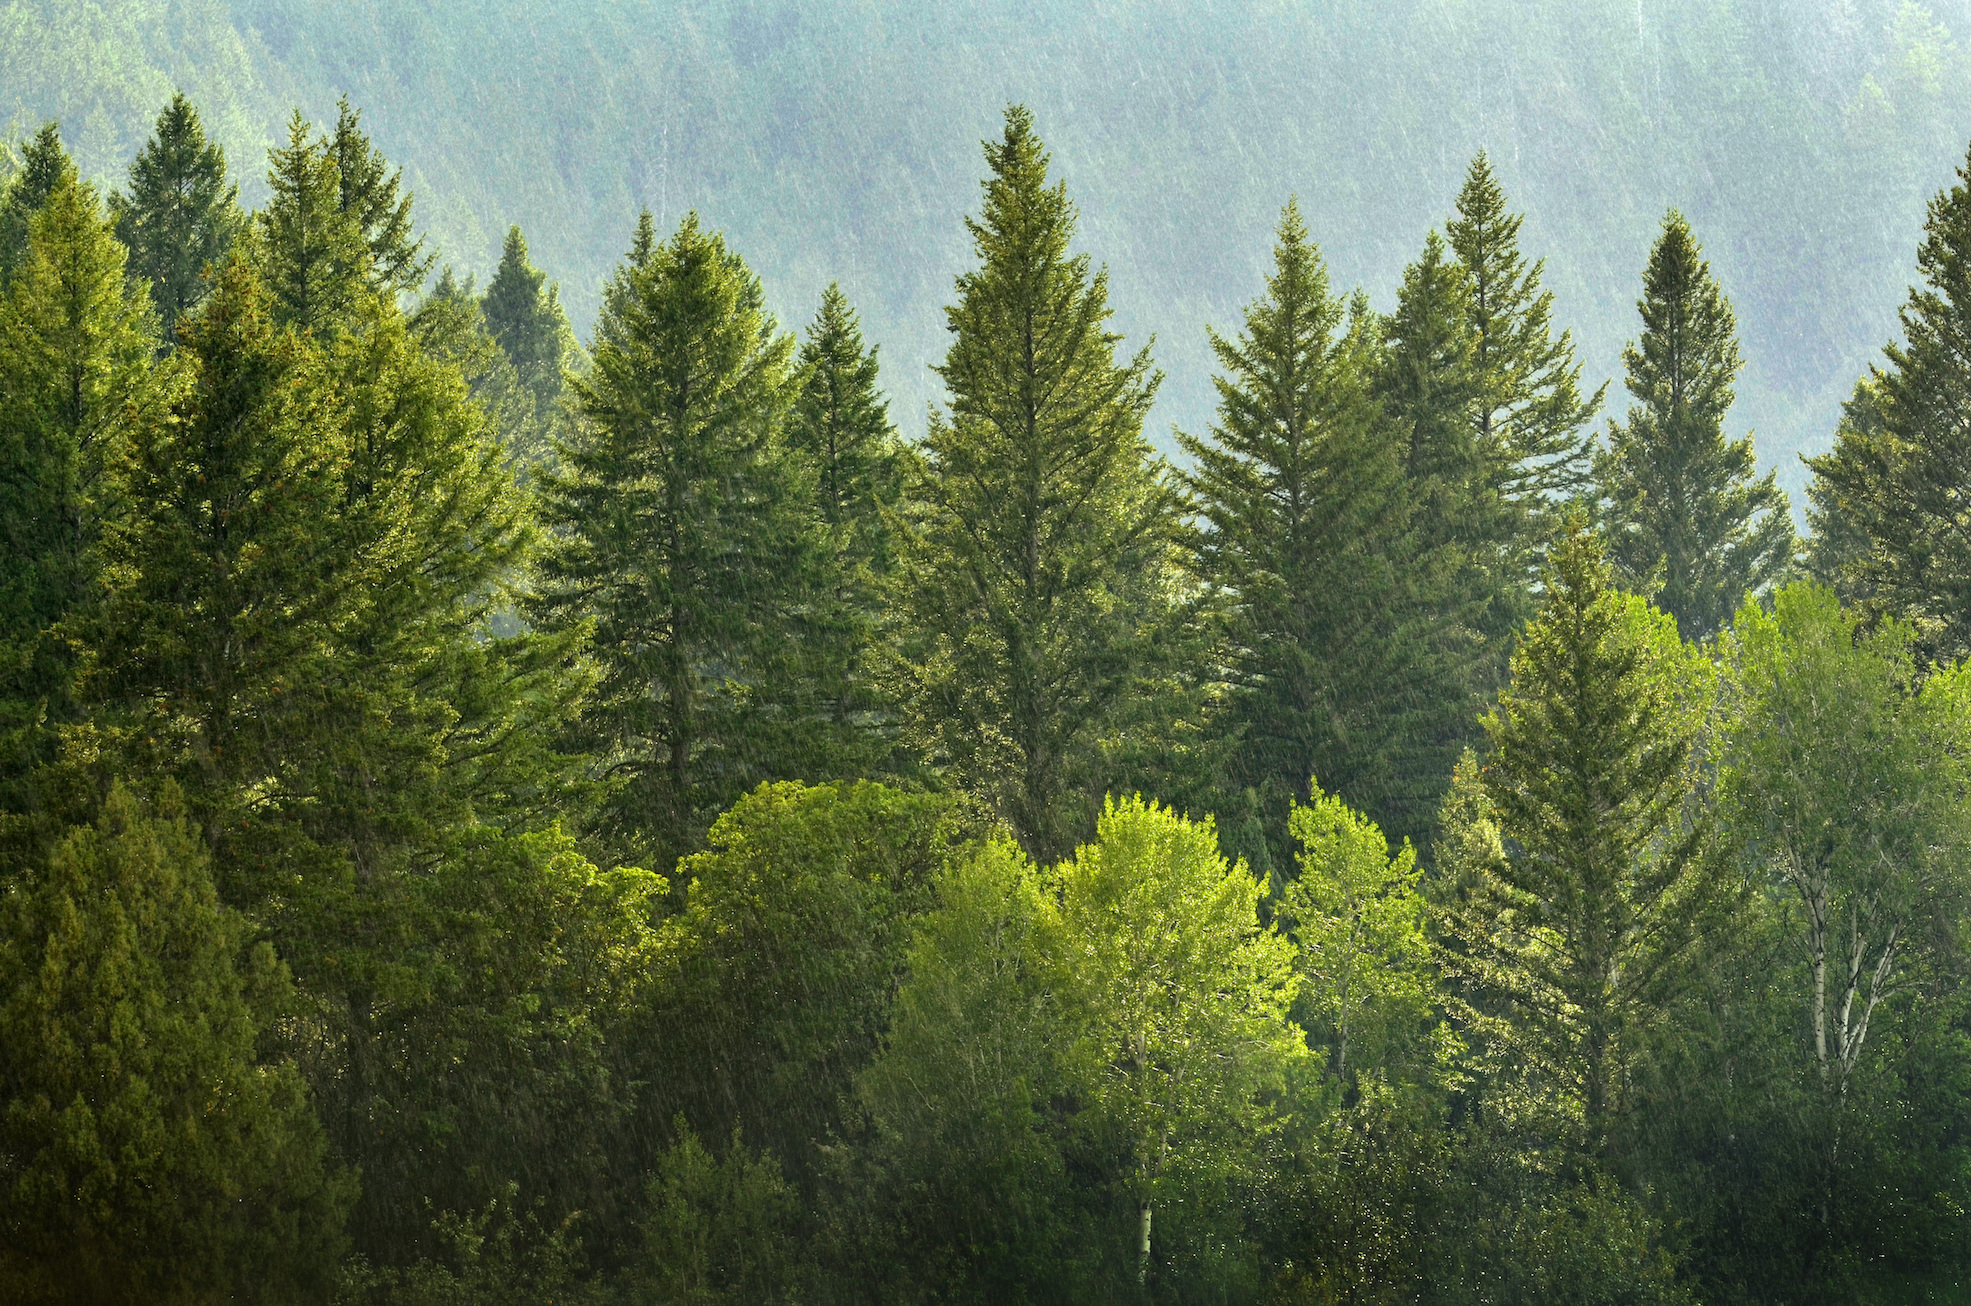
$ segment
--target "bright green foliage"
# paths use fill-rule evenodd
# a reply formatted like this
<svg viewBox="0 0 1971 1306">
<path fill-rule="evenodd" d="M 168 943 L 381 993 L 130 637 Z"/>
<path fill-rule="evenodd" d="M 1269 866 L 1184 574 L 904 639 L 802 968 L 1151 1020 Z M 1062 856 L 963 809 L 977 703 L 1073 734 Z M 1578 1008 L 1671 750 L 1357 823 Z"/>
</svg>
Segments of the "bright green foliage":
<svg viewBox="0 0 1971 1306">
<path fill-rule="evenodd" d="M 7 563 L 0 581 L 0 706 L 6 807 L 16 812 L 37 809 L 42 801 L 24 785 L 32 768 L 51 759 L 58 729 L 75 721 L 74 658 L 58 626 L 92 600 L 103 523 L 116 515 L 116 493 L 104 476 L 131 424 L 150 420 L 170 385 L 169 369 L 153 369 L 154 321 L 142 287 L 126 281 L 124 251 L 114 238 L 93 190 L 68 178 L 61 179 L 34 218 L 28 249 L 0 306 L 0 543 Z"/>
<path fill-rule="evenodd" d="M 1578 518 L 1569 523 L 1550 560 L 1543 609 L 1512 660 L 1512 682 L 1484 723 L 1492 746 L 1482 775 L 1489 816 L 1504 839 L 1502 859 L 1464 870 L 1471 879 L 1445 925 L 1454 946 L 1446 955 L 1484 1040 L 1533 1099 L 1528 1105 L 1557 1107 L 1590 1155 L 1605 1149 L 1612 1124 L 1623 1114 L 1630 1067 L 1664 1003 L 1708 902 L 1707 817 L 1693 805 L 1700 736 L 1711 690 L 1711 666 L 1695 648 L 1682 644 L 1669 617 L 1615 588 L 1599 542 Z M 1467 827 L 1459 839 L 1482 848 L 1484 831 Z"/>
<path fill-rule="evenodd" d="M 783 1160 L 794 1180 L 811 1190 L 818 1152 L 853 1119 L 854 1081 L 878 1050 L 915 918 L 930 906 L 931 882 L 948 854 L 947 801 L 864 782 L 809 787 L 785 781 L 761 786 L 719 817 L 709 833 L 710 849 L 690 856 L 678 868 L 687 890 L 683 910 L 664 925 L 662 967 L 643 1045 L 660 1051 L 643 1073 L 655 1106 L 645 1114 L 659 1121 L 678 1111 L 712 1137 L 737 1125 Z"/>
<path fill-rule="evenodd" d="M 224 153 L 217 143 L 208 140 L 196 109 L 180 91 L 157 118 L 154 135 L 130 165 L 128 194 L 111 196 L 117 235 L 129 251 L 129 275 L 148 281 L 163 338 L 168 344 L 174 337 L 178 320 L 197 306 L 208 292 L 207 268 L 220 266 L 247 222 L 237 203 L 237 186 L 228 181 Z"/>
<path fill-rule="evenodd" d="M 1342 1081 L 1428 1071 L 1449 1060 L 1457 1045 L 1435 1018 L 1437 970 L 1425 929 L 1425 905 L 1414 851 L 1407 843 L 1392 856 L 1381 830 L 1337 799 L 1316 790 L 1313 804 L 1293 807 L 1288 827 L 1298 846 L 1299 875 L 1289 884 L 1275 915 L 1296 943 L 1303 987 L 1296 1011 L 1307 1030 L 1330 1050 L 1327 1067 Z"/>
<path fill-rule="evenodd" d="M 391 172 L 387 161 L 360 128 L 360 113 L 352 108 L 345 94 L 339 102 L 335 133 L 321 142 L 321 150 L 335 169 L 338 209 L 368 250 L 367 282 L 373 293 L 388 298 L 417 293 L 437 256 L 423 254 L 423 238 L 414 238 L 411 217 L 412 197 L 407 193 L 400 195 L 401 169 Z"/>
<path fill-rule="evenodd" d="M 832 545 L 834 580 L 830 616 L 836 629 L 828 643 L 837 657 L 816 667 L 829 712 L 844 726 L 859 724 L 868 732 L 872 764 L 892 721 L 877 675 L 876 644 L 884 611 L 883 587 L 895 567 L 892 517 L 899 497 L 905 453 L 889 420 L 886 403 L 879 390 L 876 349 L 865 346 L 854 310 L 836 285 L 830 284 L 798 357 L 799 389 L 789 424 L 789 444 L 810 467 L 819 512 Z"/>
<path fill-rule="evenodd" d="M 563 448 L 564 469 L 542 477 L 543 518 L 556 533 L 545 557 L 533 618 L 547 629 L 570 630 L 591 622 L 600 681 L 579 728 L 611 784 L 601 830 L 662 870 L 699 845 L 714 816 L 763 779 L 824 775 L 829 724 L 816 713 L 801 657 L 826 571 L 826 551 L 801 470 L 779 442 L 791 386 L 792 342 L 764 309 L 759 283 L 736 254 L 689 215 L 671 240 L 658 246 L 646 212 L 628 258 L 609 285 L 590 374 L 572 381 L 583 424 Z"/>
<path fill-rule="evenodd" d="M 1008 822 L 1025 848 L 1044 863 L 1063 857 L 1091 827 L 1095 798 L 1105 789 L 1100 745 L 1177 616 L 1171 592 L 1179 496 L 1141 434 L 1157 383 L 1146 351 L 1118 365 L 1105 272 L 1092 272 L 1088 256 L 1068 253 L 1077 217 L 1063 184 L 1048 186 L 1048 159 L 1025 108 L 1008 109 L 1003 140 L 985 145 L 989 169 L 981 217 L 966 220 L 980 266 L 958 278 L 958 303 L 946 310 L 953 343 L 939 372 L 949 396 L 907 473 L 899 584 L 900 617 L 908 632 L 897 661 L 913 740 Z"/>
<path fill-rule="evenodd" d="M 544 272 L 531 265 L 521 228 L 513 226 L 506 236 L 498 269 L 479 302 L 487 326 L 533 398 L 534 418 L 544 437 L 532 453 L 536 459 L 552 455 L 552 438 L 559 438 L 561 409 L 565 387 L 564 372 L 578 351 L 559 300 L 559 287 L 547 282 Z"/>
<path fill-rule="evenodd" d="M 1476 444 L 1495 480 L 1491 487 L 1514 518 L 1514 560 L 1529 581 L 1545 544 L 1554 529 L 1557 501 L 1572 495 L 1586 483 L 1592 434 L 1587 425 L 1602 403 L 1605 385 L 1584 399 L 1570 332 L 1552 333 L 1552 294 L 1541 286 L 1544 259 L 1528 266 L 1517 242 L 1524 215 L 1512 213 L 1483 150 L 1470 163 L 1446 236 L 1464 273 L 1466 314 L 1472 340 L 1470 362 L 1476 390 L 1473 412 Z"/>
<path fill-rule="evenodd" d="M 1967 482 L 1966 459 L 1971 443 L 1964 398 L 1971 385 L 1964 343 L 1971 330 L 1971 162 L 1959 170 L 1959 182 L 1933 198 L 1916 259 L 1921 285 L 1912 289 L 1901 314 L 1904 341 L 1885 350 L 1887 366 L 1859 388 L 1831 452 L 1813 460 L 1817 536 L 1838 521 L 1842 529 L 1829 537 L 1843 550 L 1840 578 L 1844 592 L 1866 596 L 1869 608 L 1914 622 L 1923 654 L 1946 662 L 1971 654 L 1971 540 L 1959 502 Z M 1827 554 L 1817 541 L 1816 562 Z"/>
<path fill-rule="evenodd" d="M 57 124 L 46 123 L 24 149 L 17 169 L 8 181 L 0 205 L 0 288 L 6 287 L 27 255 L 33 218 L 63 181 L 77 181 L 76 167 L 62 144 Z"/>
<path fill-rule="evenodd" d="M 630 1274 L 635 1300 L 659 1306 L 763 1306 L 798 1300 L 793 1292 L 797 1249 L 790 1234 L 799 1208 L 771 1155 L 751 1156 L 735 1128 L 722 1158 L 714 1157 L 688 1129 L 676 1145 L 659 1159 L 648 1193 L 649 1210 L 643 1221 L 642 1261 Z"/>
<path fill-rule="evenodd" d="M 1636 400 L 1625 423 L 1611 427 L 1609 445 L 1597 458 L 1595 475 L 1610 538 L 1609 553 L 1620 575 L 1633 587 L 1653 589 L 1656 603 L 1675 618 L 1685 639 L 1705 640 L 1722 628 L 1747 592 L 1764 590 L 1790 567 L 1795 548 L 1789 509 L 1772 473 L 1756 481 L 1752 439 L 1726 440 L 1722 422 L 1734 399 L 1734 383 L 1742 365 L 1733 313 L 1682 215 L 1671 210 L 1651 254 L 1638 307 L 1645 326 L 1640 341 L 1624 351 L 1627 387 Z"/>
<path fill-rule="evenodd" d="M 202 839 L 180 815 L 152 816 L 120 785 L 112 790 L 97 825 L 75 829 L 0 900 L 0 1187 L 0 1295 L 19 1303 L 327 1301 L 342 1243 L 340 1223 L 354 1186 L 327 1168 L 323 1136 L 293 1063 L 267 1064 L 255 1050 L 260 1028 L 290 1002 L 284 969 L 264 942 L 242 957 L 245 923 L 217 901 Z"/>
<path fill-rule="evenodd" d="M 1877 1020 L 1893 1015 L 1892 998 L 1907 986 L 1934 941 L 1924 923 L 1951 909 L 1956 863 L 1971 836 L 1963 810 L 1967 733 L 1965 676 L 1957 671 L 1939 673 L 1916 689 L 1909 626 L 1887 621 L 1866 634 L 1826 588 L 1797 583 L 1775 594 L 1771 610 L 1747 603 L 1734 622 L 1730 646 L 1742 713 L 1733 723 L 1723 789 L 1733 837 L 1772 885 L 1792 899 L 1786 922 L 1797 961 L 1805 963 L 1803 1005 L 1813 1063 L 1825 1091 L 1842 1096 L 1861 1056 L 1885 1037 Z"/>
<path fill-rule="evenodd" d="M 1406 572 L 1416 557 L 1404 489 L 1404 456 L 1367 384 L 1377 346 L 1371 322 L 1329 294 L 1327 271 L 1293 204 L 1282 215 L 1266 295 L 1250 307 L 1239 339 L 1212 338 L 1221 365 L 1219 422 L 1207 438 L 1179 437 L 1195 464 L 1187 476 L 1206 527 L 1196 540 L 1193 567 L 1200 578 L 1227 591 L 1231 606 L 1226 655 L 1232 691 L 1223 728 L 1238 740 L 1232 779 L 1254 792 L 1279 865 L 1288 864 L 1284 814 L 1315 772 L 1391 830 L 1423 829 L 1438 780 L 1404 756 L 1407 721 L 1418 711 L 1438 725 L 1459 694 L 1441 683 L 1438 611 L 1415 597 L 1430 581 Z M 1429 724 L 1416 733 L 1437 746 Z"/>
<path fill-rule="evenodd" d="M 312 138 L 312 129 L 297 109 L 288 122 L 288 145 L 270 150 L 268 184 L 271 193 L 266 207 L 256 212 L 254 258 L 266 283 L 276 321 L 299 329 L 331 335 L 367 297 L 369 255 L 360 229 L 342 210 L 342 182 L 335 157 L 324 142 Z"/>
</svg>

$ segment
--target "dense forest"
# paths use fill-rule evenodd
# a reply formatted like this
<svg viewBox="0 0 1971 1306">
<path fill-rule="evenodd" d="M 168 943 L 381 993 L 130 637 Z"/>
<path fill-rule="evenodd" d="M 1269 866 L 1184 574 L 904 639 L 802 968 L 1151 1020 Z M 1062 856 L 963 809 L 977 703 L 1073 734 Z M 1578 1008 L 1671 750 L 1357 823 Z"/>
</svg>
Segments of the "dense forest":
<svg viewBox="0 0 1971 1306">
<path fill-rule="evenodd" d="M 1734 421 L 1740 328 L 1700 216 L 1661 211 L 1637 267 L 1619 391 L 1591 380 L 1501 171 L 1479 150 L 1386 298 L 1336 278 L 1301 203 L 1283 192 L 1238 313 L 1207 333 L 1216 406 L 1164 455 L 1149 434 L 1161 347 L 1119 329 L 1108 269 L 1026 106 L 986 120 L 935 389 L 921 438 L 898 432 L 877 347 L 836 284 L 785 328 L 743 250 L 701 215 L 621 214 L 620 256 L 580 337 L 516 225 L 485 283 L 444 267 L 403 174 L 348 98 L 319 123 L 295 110 L 243 204 L 244 168 L 174 94 L 111 187 L 86 179 L 54 121 L 19 142 L 0 201 L 0 1298 L 26 1303 L 1759 1302 L 1926 1300 L 1971 1270 L 1971 530 L 1971 166 L 1930 202 L 1897 340 L 1859 376 L 1804 490 L 1808 533 Z"/>
</svg>

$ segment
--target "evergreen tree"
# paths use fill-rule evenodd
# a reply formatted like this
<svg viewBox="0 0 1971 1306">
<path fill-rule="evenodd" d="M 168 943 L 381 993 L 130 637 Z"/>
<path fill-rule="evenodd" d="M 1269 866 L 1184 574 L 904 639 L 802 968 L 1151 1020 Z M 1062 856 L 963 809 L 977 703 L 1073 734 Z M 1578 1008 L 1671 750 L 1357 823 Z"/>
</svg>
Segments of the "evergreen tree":
<svg viewBox="0 0 1971 1306">
<path fill-rule="evenodd" d="M 0 902 L 0 1142 L 0 1295 L 19 1303 L 231 1300 L 272 1303 L 330 1300 L 339 1275 L 342 1219 L 354 1190 L 353 1177 L 330 1171 L 322 1130 L 292 1061 L 267 1061 L 256 1048 L 260 1033 L 293 1007 L 285 972 L 266 943 L 245 951 L 246 922 L 216 898 L 205 848 L 196 827 L 168 808 L 153 817 L 120 785 L 111 791 L 98 822 L 72 830 Z"/>
<path fill-rule="evenodd" d="M 43 806 L 28 778 L 36 766 L 52 758 L 60 729 L 77 721 L 73 659 L 63 625 L 90 600 L 100 565 L 97 548 L 103 524 L 114 515 L 116 495 L 106 476 L 132 423 L 141 423 L 170 385 L 170 374 L 153 368 L 154 321 L 142 285 L 127 281 L 124 250 L 114 238 L 93 190 L 69 177 L 61 178 L 32 221 L 29 246 L 0 308 L 0 541 L 7 562 L 0 584 L 0 703 L 5 809 L 20 814 Z"/>
<path fill-rule="evenodd" d="M 312 135 L 312 128 L 297 110 L 289 120 L 287 145 L 269 151 L 269 203 L 256 214 L 256 254 L 277 321 L 301 330 L 330 334 L 354 312 L 370 286 L 369 256 L 361 229 L 343 212 L 341 176 L 334 154 Z"/>
<path fill-rule="evenodd" d="M 1531 603 L 1531 579 L 1554 523 L 1555 503 L 1575 494 L 1587 481 L 1592 434 L 1588 427 L 1605 394 L 1605 384 L 1584 400 L 1570 332 L 1552 335 L 1552 295 L 1541 286 L 1545 260 L 1527 264 L 1517 242 L 1524 216 L 1511 213 L 1484 151 L 1470 164 L 1446 235 L 1465 277 L 1464 302 L 1472 341 L 1470 362 L 1476 390 L 1473 415 L 1478 453 L 1493 480 L 1491 486 L 1513 518 L 1514 560 L 1522 572 L 1520 617 Z"/>
<path fill-rule="evenodd" d="M 74 163 L 62 145 L 57 124 L 51 122 L 44 125 L 23 151 L 19 166 L 7 184 L 4 197 L 0 202 L 0 289 L 4 289 L 27 254 L 32 220 L 61 182 L 77 178 Z"/>
<path fill-rule="evenodd" d="M 702 231 L 693 215 L 661 246 L 645 213 L 628 258 L 607 286 L 590 374 L 572 383 L 583 424 L 562 449 L 566 468 L 542 479 L 543 514 L 556 535 L 544 558 L 533 618 L 547 630 L 574 630 L 592 621 L 599 685 L 581 720 L 580 734 L 613 785 L 602 821 L 603 834 L 664 870 L 699 845 L 713 817 L 762 779 L 819 776 L 830 762 L 817 745 L 812 689 L 800 674 L 805 631 L 824 577 L 826 553 L 799 467 L 778 444 L 791 394 L 792 339 L 778 333 L 757 280 L 719 236 Z"/>
<path fill-rule="evenodd" d="M 1861 384 L 1846 412 L 1833 451 L 1810 461 L 1816 542 L 1811 556 L 1817 569 L 1839 568 L 1834 580 L 1845 596 L 1864 598 L 1871 610 L 1912 621 L 1924 659 L 1950 662 L 1971 654 L 1971 538 L 1958 503 L 1971 485 L 1971 422 L 1965 416 L 1971 373 L 1964 342 L 1971 337 L 1971 162 L 1966 162 L 1957 183 L 1933 198 L 1916 258 L 1921 285 L 1913 288 L 1901 312 L 1904 341 L 1886 348 L 1886 366 Z"/>
<path fill-rule="evenodd" d="M 1412 713 L 1438 718 L 1459 691 L 1443 692 L 1440 609 L 1431 601 L 1437 578 L 1419 563 L 1404 479 L 1408 448 L 1398 441 L 1369 385 L 1379 345 L 1371 318 L 1329 294 L 1327 271 L 1292 202 L 1283 212 L 1267 294 L 1248 309 L 1240 338 L 1210 337 L 1221 366 L 1219 420 L 1207 438 L 1179 435 L 1195 464 L 1188 477 L 1206 527 L 1195 541 L 1197 574 L 1227 591 L 1231 605 L 1226 674 L 1231 686 L 1226 729 L 1238 738 L 1232 782 L 1255 793 L 1277 865 L 1289 866 L 1285 815 L 1313 774 L 1394 831 L 1422 830 L 1429 819 L 1426 797 L 1443 783 L 1402 756 L 1407 743 L 1432 732 L 1412 729 Z"/>
<path fill-rule="evenodd" d="M 874 665 L 883 604 L 882 591 L 896 560 L 890 520 L 900 493 L 904 452 L 889 421 L 886 403 L 878 389 L 877 350 L 865 347 L 856 314 L 836 285 L 830 284 L 798 356 L 799 386 L 788 429 L 789 445 L 807 464 L 814 481 L 818 509 L 832 546 L 834 575 L 831 618 L 839 633 L 829 643 L 840 659 L 816 668 L 830 710 L 842 724 L 865 723 L 885 733 L 890 723 Z M 872 737 L 870 763 L 880 742 Z"/>
<path fill-rule="evenodd" d="M 1675 617 L 1685 638 L 1703 640 L 1722 628 L 1747 592 L 1765 589 L 1791 566 L 1795 543 L 1786 499 L 1771 473 L 1756 481 L 1752 439 L 1727 440 L 1722 427 L 1741 365 L 1733 314 L 1683 217 L 1673 210 L 1666 217 L 1645 274 L 1642 338 L 1624 352 L 1627 386 L 1637 402 L 1595 462 L 1596 489 L 1604 502 L 1612 561 L 1629 586 L 1657 588 L 1657 604 Z"/>
<path fill-rule="evenodd" d="M 333 135 L 322 142 L 322 149 L 335 168 L 338 209 L 355 230 L 368 252 L 367 279 L 372 292 L 388 297 L 420 290 L 436 256 L 423 253 L 423 238 L 414 236 L 411 220 L 412 195 L 400 192 L 402 170 L 391 171 L 388 163 L 360 127 L 360 113 L 352 108 L 346 95 L 338 101 L 338 118 Z"/>
<path fill-rule="evenodd" d="M 1711 666 L 1699 650 L 1680 641 L 1672 619 L 1616 588 L 1600 544 L 1578 517 L 1567 525 L 1550 559 L 1543 608 L 1513 658 L 1511 683 L 1484 722 L 1490 742 L 1479 809 L 1464 811 L 1452 839 L 1463 853 L 1461 895 L 1446 915 L 1447 966 L 1461 982 L 1464 1009 L 1504 1082 L 1500 1111 L 1509 1116 L 1572 1122 L 1572 1143 L 1590 1155 L 1607 1155 L 1636 1058 L 1675 985 L 1679 964 L 1700 926 L 1712 883 L 1705 855 L 1708 822 L 1695 805 L 1699 735 L 1709 705 Z"/>
<path fill-rule="evenodd" d="M 470 277 L 460 283 L 449 266 L 410 316 L 413 333 L 426 353 L 457 366 L 471 394 L 481 406 L 510 459 L 529 464 L 543 455 L 549 439 L 536 405 L 535 396 L 491 332 Z"/>
<path fill-rule="evenodd" d="M 537 418 L 544 428 L 555 428 L 564 392 L 564 371 L 575 348 L 559 299 L 558 287 L 546 281 L 545 273 L 531 265 L 521 228 L 513 226 L 506 237 L 499 265 L 480 302 L 487 326 L 533 396 Z"/>
<path fill-rule="evenodd" d="M 172 341 L 179 318 L 197 306 L 207 292 L 206 269 L 221 264 L 246 222 L 237 204 L 237 186 L 228 182 L 223 150 L 208 139 L 195 109 L 180 91 L 157 118 L 154 135 L 130 166 L 128 196 L 111 196 L 118 237 L 128 249 L 130 275 L 148 281 L 165 341 Z"/>
<path fill-rule="evenodd" d="M 1030 855 L 1047 863 L 1064 856 L 1089 832 L 1105 776 L 1100 746 L 1172 625 L 1171 575 L 1180 498 L 1141 435 L 1157 382 L 1146 350 L 1124 364 L 1116 362 L 1105 272 L 1091 272 L 1089 256 L 1068 254 L 1076 216 L 1063 184 L 1047 185 L 1048 159 L 1024 107 L 1008 109 L 1003 140 L 985 145 L 989 168 L 983 213 L 966 223 L 981 265 L 958 279 L 958 303 L 946 311 L 954 341 L 938 372 L 950 396 L 906 476 L 899 604 L 910 635 L 899 659 L 911 730 L 924 749 L 1007 820 Z"/>
</svg>

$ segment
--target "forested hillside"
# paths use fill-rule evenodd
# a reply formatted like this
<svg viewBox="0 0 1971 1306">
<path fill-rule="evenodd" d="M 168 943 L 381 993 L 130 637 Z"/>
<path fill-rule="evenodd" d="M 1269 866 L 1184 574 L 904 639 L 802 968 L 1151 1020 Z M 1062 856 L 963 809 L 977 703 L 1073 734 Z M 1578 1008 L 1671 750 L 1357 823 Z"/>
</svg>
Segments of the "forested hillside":
<svg viewBox="0 0 1971 1306">
<path fill-rule="evenodd" d="M 1259 54 L 1319 47 L 1351 80 L 1253 121 L 1252 149 L 1221 148 L 1172 82 L 1107 99 L 992 85 L 987 68 L 1100 67 L 1113 79 L 1130 16 L 973 36 L 890 15 L 738 10 L 705 27 L 627 5 L 506 26 L 496 12 L 9 10 L 8 53 L 54 101 L 99 97 L 23 123 L 0 178 L 0 1302 L 492 1303 L 1411 1303 L 1457 1306 L 1952 1301 L 1971 1270 L 1971 134 L 1949 125 L 1959 57 L 1929 17 L 1684 10 L 1673 26 L 1589 24 L 1577 10 L 1487 34 L 1477 8 L 1138 23 L 1146 50 L 1197 22 L 1200 102 L 1242 103 Z M 1758 350 L 1838 398 L 1796 496 L 1746 433 Z M 1553 93 L 1538 112 L 1480 96 L 1485 70 L 1523 60 L 1558 87 L 1585 51 L 1629 77 Z M 1298 155 L 1266 144 L 1304 113 L 1311 159 L 1355 156 L 1358 182 L 1264 180 Z M 1441 47 L 1478 71 L 1466 111 L 1428 101 L 1408 62 Z M 1730 133 L 1639 178 L 1580 179 L 1579 160 Z M 1537 132 L 1552 105 L 1596 106 L 1580 148 Z M 1828 304 L 1892 306 L 1868 352 Z M 598 136 L 619 110 L 658 154 L 612 152 Z M 1236 96 L 1209 61 L 1229 49 L 1254 68 Z M 500 137 L 530 95 L 570 107 Z"/>
<path fill-rule="evenodd" d="M 775 310 L 792 321 L 831 279 L 848 289 L 887 356 L 899 423 L 919 435 L 944 345 L 940 298 L 966 253 L 949 216 L 972 202 L 967 160 L 984 123 L 1014 99 L 1039 113 L 1114 281 L 1118 325 L 1133 340 L 1156 334 L 1167 380 L 1149 424 L 1155 442 L 1204 426 L 1215 402 L 1203 327 L 1236 321 L 1278 207 L 1294 193 L 1340 284 L 1365 286 L 1383 310 L 1424 230 L 1447 219 L 1464 162 L 1484 147 L 1528 214 L 1527 245 L 1546 257 L 1561 316 L 1576 331 L 1591 382 L 1619 377 L 1638 268 L 1666 206 L 1691 215 L 1740 309 L 1748 364 L 1735 424 L 1758 432 L 1760 457 L 1796 495 L 1805 477 L 1793 455 L 1825 449 L 1850 379 L 1891 335 L 1925 198 L 1946 180 L 1971 121 L 1971 11 L 1957 0 L 1484 0 L 1474 3 L 988 5 L 800 4 L 772 0 L 326 4 L 301 0 L 12 0 L 0 21 L 0 104 L 22 131 L 60 117 L 87 178 L 113 182 L 143 136 L 143 123 L 175 86 L 191 93 L 234 158 L 259 158 L 296 104 L 321 119 L 346 92 L 420 197 L 420 215 L 444 261 L 485 280 L 508 226 L 519 223 L 585 333 L 627 215 L 646 205 L 664 228 L 694 208 L 760 270 Z"/>
</svg>

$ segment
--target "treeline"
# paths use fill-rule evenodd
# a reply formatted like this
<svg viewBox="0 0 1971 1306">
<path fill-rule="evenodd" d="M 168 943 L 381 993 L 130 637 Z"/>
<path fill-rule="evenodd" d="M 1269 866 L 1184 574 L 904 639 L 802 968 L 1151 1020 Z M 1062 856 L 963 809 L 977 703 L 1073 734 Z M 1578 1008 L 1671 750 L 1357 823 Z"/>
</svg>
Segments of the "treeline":
<svg viewBox="0 0 1971 1306">
<path fill-rule="evenodd" d="M 926 438 L 898 438 L 853 307 L 832 287 L 798 340 L 766 312 L 761 284 L 716 232 L 639 220 L 584 349 L 516 228 L 485 291 L 434 268 L 399 178 L 346 102 L 329 130 L 295 117 L 253 214 L 182 96 L 111 196 L 80 182 L 53 125 L 22 148 L 0 214 L 0 1295 L 22 1302 L 1831 1301 L 1961 1272 L 1971 1189 L 1971 874 L 1971 544 L 1961 503 L 1971 487 L 1971 181 L 1934 201 L 1900 343 L 1857 388 L 1832 452 L 1814 463 L 1809 540 L 1727 421 L 1740 362 L 1732 311 L 1685 219 L 1671 212 L 1645 270 L 1624 413 L 1606 424 L 1483 154 L 1385 313 L 1335 288 L 1293 203 L 1244 321 L 1214 337 L 1220 415 L 1166 463 L 1143 437 L 1160 376 L 1111 329 L 1106 273 L 1073 247 L 1076 213 L 1023 109 L 985 146 L 986 176 Z"/>
</svg>

